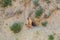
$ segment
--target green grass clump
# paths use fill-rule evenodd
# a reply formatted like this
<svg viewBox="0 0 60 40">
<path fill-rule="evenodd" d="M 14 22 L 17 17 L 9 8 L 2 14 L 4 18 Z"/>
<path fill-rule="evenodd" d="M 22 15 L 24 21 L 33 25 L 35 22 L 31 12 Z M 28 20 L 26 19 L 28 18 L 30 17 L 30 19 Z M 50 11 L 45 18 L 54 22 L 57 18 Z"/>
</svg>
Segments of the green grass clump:
<svg viewBox="0 0 60 40">
<path fill-rule="evenodd" d="M 47 26 L 48 21 L 47 23 L 46 21 L 41 23 L 43 27 L 44 26 Z"/>
<path fill-rule="evenodd" d="M 35 11 L 35 17 L 38 18 L 43 14 L 44 10 L 41 6 L 39 9 Z"/>
<path fill-rule="evenodd" d="M 18 23 L 14 23 L 10 28 L 14 33 L 17 33 L 21 31 L 22 25 L 21 23 L 17 22 Z"/>
<path fill-rule="evenodd" d="M 33 0 L 33 3 L 36 7 L 38 4 L 39 0 Z"/>
<path fill-rule="evenodd" d="M 54 35 L 49 35 L 49 40 L 54 40 Z"/>
<path fill-rule="evenodd" d="M 2 0 L 2 5 L 3 7 L 7 7 L 8 5 L 12 5 L 12 0 Z"/>
</svg>

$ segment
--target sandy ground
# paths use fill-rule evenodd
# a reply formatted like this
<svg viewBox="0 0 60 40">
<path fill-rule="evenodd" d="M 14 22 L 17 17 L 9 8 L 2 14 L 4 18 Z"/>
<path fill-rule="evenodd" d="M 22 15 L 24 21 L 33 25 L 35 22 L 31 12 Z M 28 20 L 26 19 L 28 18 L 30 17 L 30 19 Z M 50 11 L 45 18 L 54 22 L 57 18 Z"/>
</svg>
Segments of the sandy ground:
<svg viewBox="0 0 60 40">
<path fill-rule="evenodd" d="M 20 40 L 48 40 L 48 35 L 53 34 L 54 34 L 55 39 L 53 40 L 59 40 L 60 32 L 59 33 L 60 29 L 60 24 L 59 26 L 60 22 L 60 16 L 59 18 L 60 12 L 59 14 L 60 10 L 56 10 L 56 12 L 55 10 L 49 19 L 48 18 L 48 23 L 47 27 L 36 27 L 29 30 L 28 30 L 21 32 Z M 40 34 L 36 34 L 37 30 L 39 33 Z M 57 17 L 58 17 L 58 18 L 57 19 Z"/>
<path fill-rule="evenodd" d="M 3 16 L 0 16 L 0 40 L 16 40 L 18 38 L 18 40 L 48 40 L 48 35 L 53 34 L 55 33 L 54 37 L 56 38 L 54 40 L 59 40 L 60 37 L 60 10 L 56 10 L 52 13 L 51 17 L 48 18 L 47 21 L 48 21 L 48 24 L 47 27 L 42 27 L 43 26 L 35 27 L 35 28 L 32 27 L 31 29 L 27 29 L 27 27 L 23 24 L 24 25 L 22 31 L 19 33 L 18 34 L 15 34 L 10 30 L 10 28 L 9 28 L 14 22 L 19 21 L 24 23 L 26 23 L 26 21 L 29 14 L 30 9 L 32 9 L 32 8 L 30 8 L 33 5 L 31 4 L 31 6 L 29 6 L 29 4 L 27 4 L 28 7 L 27 8 L 22 7 L 24 5 L 24 3 L 22 4 L 21 5 L 19 4 L 19 0 L 16 0 L 17 2 L 13 2 L 13 5 L 12 8 L 13 10 L 15 10 L 15 6 L 17 11 L 17 8 L 20 8 L 21 7 L 23 8 L 23 10 L 26 10 L 21 15 L 15 15 L 9 18 L 4 19 L 3 17 L 6 17 L 2 14 Z M 42 4 L 41 4 L 43 7 L 47 8 L 47 6 L 46 3 L 41 2 Z M 51 5 L 53 5 L 53 4 L 50 5 L 50 7 L 49 7 L 50 8 L 49 10 L 51 10 L 51 9 L 56 9 L 54 8 L 55 7 L 55 5 L 52 8 Z M 39 32 L 38 35 L 37 32 Z M 42 4 L 43 4 L 43 5 Z M 20 5 L 20 6 L 19 5 Z M 45 6 L 46 6 L 46 7 Z M 50 7 L 51 7 L 51 8 Z M 47 9 L 46 9 L 47 10 Z M 15 11 L 14 11 L 15 12 Z M 28 12 L 27 11 L 28 11 Z M 1 13 L 1 12 L 0 12 Z"/>
<path fill-rule="evenodd" d="M 55 40 L 59 40 L 58 36 L 60 35 L 60 32 L 59 31 L 60 31 L 60 25 L 59 25 L 60 24 L 60 17 L 59 17 L 60 16 L 60 13 L 59 13 L 60 11 L 59 10 L 56 10 L 55 12 L 54 11 L 50 18 L 48 19 L 48 24 L 47 27 L 36 27 L 36 28 L 33 28 L 28 30 L 27 29 L 25 29 L 25 26 L 23 27 L 23 30 L 21 32 L 17 34 L 17 36 L 15 35 L 11 31 L 10 32 L 9 25 L 12 25 L 12 23 L 16 22 L 16 21 L 21 21 L 21 18 L 18 19 L 16 19 L 16 16 L 13 17 L 6 20 L 4 20 L 4 26 L 1 28 L 1 30 L 0 30 L 0 34 L 1 35 L 0 38 L 1 40 L 12 40 L 13 39 L 13 40 L 16 40 L 17 37 L 19 40 L 44 40 L 45 39 L 45 40 L 48 40 L 48 35 L 55 33 Z M 38 31 L 39 32 L 39 35 L 35 33 Z M 15 19 L 14 21 L 11 20 Z M 21 16 L 24 15 L 22 14 Z M 7 23 L 8 25 L 5 24 Z M 23 17 L 22 17 L 23 18 Z M 22 20 L 23 21 L 23 20 Z M 25 30 L 24 29 L 25 29 Z M 37 38 L 36 38 L 37 37 Z"/>
</svg>

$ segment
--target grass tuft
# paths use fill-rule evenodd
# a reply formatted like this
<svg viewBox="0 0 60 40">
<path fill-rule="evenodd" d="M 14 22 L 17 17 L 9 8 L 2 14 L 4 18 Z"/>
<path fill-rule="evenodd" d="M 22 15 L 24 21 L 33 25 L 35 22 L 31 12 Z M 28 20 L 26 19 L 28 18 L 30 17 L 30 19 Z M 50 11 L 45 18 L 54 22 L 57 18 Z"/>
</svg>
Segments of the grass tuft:
<svg viewBox="0 0 60 40">
<path fill-rule="evenodd" d="M 35 11 L 35 17 L 38 18 L 43 14 L 44 10 L 41 6 L 39 9 Z"/>
<path fill-rule="evenodd" d="M 36 7 L 38 4 L 39 0 L 33 0 L 33 3 Z"/>
<path fill-rule="evenodd" d="M 54 35 L 49 35 L 49 40 L 54 40 Z"/>
<path fill-rule="evenodd" d="M 14 23 L 10 28 L 14 33 L 19 33 L 21 31 L 22 25 L 21 23 L 17 22 L 18 23 Z"/>
<path fill-rule="evenodd" d="M 42 24 L 42 26 L 46 27 L 48 22 L 45 21 L 45 22 L 40 23 Z"/>
<path fill-rule="evenodd" d="M 2 0 L 2 5 L 3 7 L 7 7 L 9 4 L 11 7 L 12 3 L 12 0 Z"/>
</svg>

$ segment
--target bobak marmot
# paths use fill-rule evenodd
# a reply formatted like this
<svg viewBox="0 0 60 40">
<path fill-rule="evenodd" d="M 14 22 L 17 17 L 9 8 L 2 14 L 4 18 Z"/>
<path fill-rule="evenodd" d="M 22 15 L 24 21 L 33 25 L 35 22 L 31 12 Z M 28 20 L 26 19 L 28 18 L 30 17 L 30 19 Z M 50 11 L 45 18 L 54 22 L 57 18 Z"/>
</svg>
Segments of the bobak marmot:
<svg viewBox="0 0 60 40">
<path fill-rule="evenodd" d="M 30 17 L 28 17 L 27 20 L 27 27 L 30 28 L 32 27 L 32 21 Z"/>
<path fill-rule="evenodd" d="M 37 26 L 36 21 L 32 20 L 29 16 L 27 19 L 27 27 L 30 28 L 33 26 L 33 27 Z"/>
</svg>

